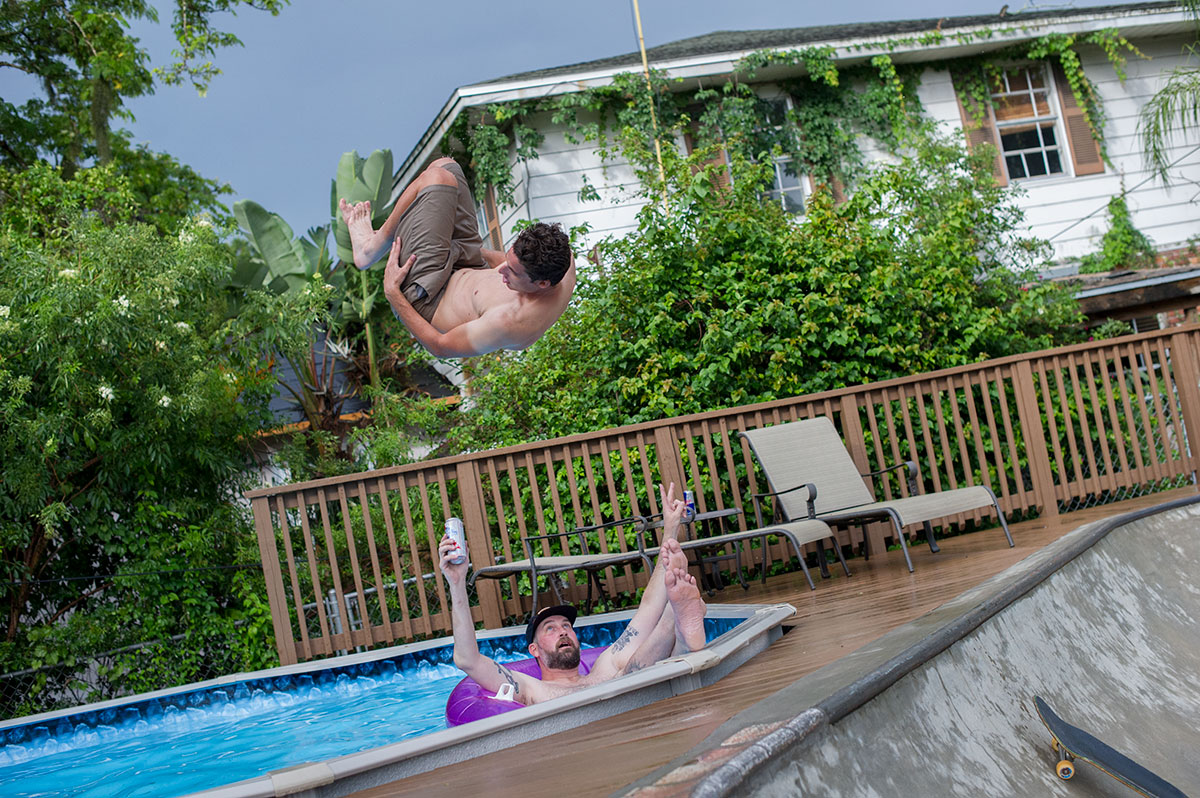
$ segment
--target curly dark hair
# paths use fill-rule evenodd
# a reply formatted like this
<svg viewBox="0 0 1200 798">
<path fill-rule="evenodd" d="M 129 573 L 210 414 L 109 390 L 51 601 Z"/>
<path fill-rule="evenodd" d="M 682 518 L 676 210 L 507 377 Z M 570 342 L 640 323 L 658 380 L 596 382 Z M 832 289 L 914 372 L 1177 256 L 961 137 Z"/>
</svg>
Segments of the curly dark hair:
<svg viewBox="0 0 1200 798">
<path fill-rule="evenodd" d="M 525 268 L 530 279 L 534 281 L 548 280 L 552 286 L 558 284 L 569 268 L 572 258 L 569 239 L 560 224 L 548 224 L 539 222 L 532 225 L 521 232 L 513 243 L 513 252 Z"/>
</svg>

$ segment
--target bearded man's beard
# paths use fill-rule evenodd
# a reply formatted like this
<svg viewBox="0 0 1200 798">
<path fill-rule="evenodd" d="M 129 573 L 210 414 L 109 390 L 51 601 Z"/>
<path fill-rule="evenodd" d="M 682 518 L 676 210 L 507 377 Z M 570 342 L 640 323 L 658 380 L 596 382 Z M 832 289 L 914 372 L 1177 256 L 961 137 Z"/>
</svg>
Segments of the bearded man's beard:
<svg viewBox="0 0 1200 798">
<path fill-rule="evenodd" d="M 576 668 L 580 665 L 581 652 L 579 647 L 575 645 L 571 645 L 568 647 L 557 647 L 551 651 L 546 652 L 544 658 L 546 667 L 557 670 L 563 670 Z"/>
</svg>

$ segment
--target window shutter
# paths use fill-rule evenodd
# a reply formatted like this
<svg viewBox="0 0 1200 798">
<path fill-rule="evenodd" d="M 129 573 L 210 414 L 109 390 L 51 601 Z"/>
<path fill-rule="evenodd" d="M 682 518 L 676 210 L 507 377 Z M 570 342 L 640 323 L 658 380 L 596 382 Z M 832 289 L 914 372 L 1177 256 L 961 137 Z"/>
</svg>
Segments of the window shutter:
<svg viewBox="0 0 1200 798">
<path fill-rule="evenodd" d="M 1000 157 L 999 142 L 990 106 L 986 110 L 986 117 L 979 124 L 966 110 L 956 84 L 955 94 L 963 130 L 966 136 L 969 150 L 974 150 L 983 144 L 990 144 L 997 149 L 993 166 L 993 174 L 998 184 L 1005 187 L 1008 183 L 1007 174 Z"/>
<path fill-rule="evenodd" d="M 718 167 L 715 171 L 717 187 L 722 191 L 730 189 L 731 177 L 725 150 L 721 149 L 716 157 L 703 162 L 703 166 L 714 165 Z M 695 150 L 695 136 L 699 124 L 693 123 L 690 130 L 685 135 L 685 142 L 689 156 Z"/>
<path fill-rule="evenodd" d="M 1052 67 L 1075 176 L 1081 176 L 1104 173 L 1104 166 L 1099 146 L 1083 114 L 1083 110 L 1076 98 L 1059 63 L 1055 62 Z"/>
<path fill-rule="evenodd" d="M 835 175 L 830 175 L 829 182 L 830 187 L 835 203 L 839 205 L 845 202 L 847 198 L 844 183 Z"/>
<path fill-rule="evenodd" d="M 499 216 L 494 187 L 489 184 L 484 199 L 484 215 L 487 226 L 487 239 L 489 248 L 498 251 L 504 251 L 503 242 L 500 226 Z"/>
<path fill-rule="evenodd" d="M 819 182 L 810 174 L 807 175 L 810 189 L 810 195 L 815 192 L 820 185 L 827 185 L 829 189 L 835 205 L 842 205 L 847 199 L 844 183 L 835 175 L 831 173 L 826 180 Z"/>
</svg>

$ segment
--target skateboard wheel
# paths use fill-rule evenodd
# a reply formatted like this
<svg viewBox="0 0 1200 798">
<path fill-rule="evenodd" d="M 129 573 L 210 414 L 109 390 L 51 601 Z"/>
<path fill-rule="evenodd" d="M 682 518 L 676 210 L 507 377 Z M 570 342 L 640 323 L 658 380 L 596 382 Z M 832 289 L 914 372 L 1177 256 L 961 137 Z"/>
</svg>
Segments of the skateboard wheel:
<svg viewBox="0 0 1200 798">
<path fill-rule="evenodd" d="M 1061 779 L 1066 780 L 1070 779 L 1074 774 L 1075 770 L 1072 762 L 1065 759 L 1058 762 L 1056 769 L 1057 774 Z"/>
</svg>

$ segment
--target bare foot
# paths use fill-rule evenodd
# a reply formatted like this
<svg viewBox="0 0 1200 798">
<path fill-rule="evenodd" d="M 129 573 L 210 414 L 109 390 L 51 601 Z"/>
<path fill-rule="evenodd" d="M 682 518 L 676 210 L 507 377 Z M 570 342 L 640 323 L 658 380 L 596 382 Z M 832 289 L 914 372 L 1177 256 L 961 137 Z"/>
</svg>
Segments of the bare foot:
<svg viewBox="0 0 1200 798">
<path fill-rule="evenodd" d="M 369 200 L 351 205 L 344 198 L 339 200 L 339 205 L 350 236 L 354 262 L 359 269 L 365 269 L 378 259 L 379 254 L 376 250 L 375 241 L 375 232 L 371 225 L 371 206 Z"/>
<path fill-rule="evenodd" d="M 682 640 L 689 650 L 694 652 L 703 648 L 706 643 L 704 624 L 706 606 L 702 599 L 694 578 L 685 569 L 672 567 L 666 571 L 665 580 L 669 601 L 674 612 L 677 636 Z"/>
<path fill-rule="evenodd" d="M 682 569 L 686 574 L 688 565 L 686 556 L 683 552 L 678 540 L 673 538 L 669 538 L 663 541 L 662 548 L 662 556 L 665 557 L 665 567 L 668 571 L 672 569 Z"/>
</svg>

